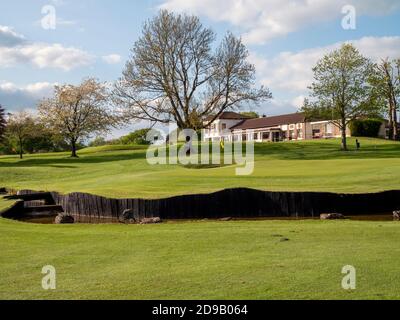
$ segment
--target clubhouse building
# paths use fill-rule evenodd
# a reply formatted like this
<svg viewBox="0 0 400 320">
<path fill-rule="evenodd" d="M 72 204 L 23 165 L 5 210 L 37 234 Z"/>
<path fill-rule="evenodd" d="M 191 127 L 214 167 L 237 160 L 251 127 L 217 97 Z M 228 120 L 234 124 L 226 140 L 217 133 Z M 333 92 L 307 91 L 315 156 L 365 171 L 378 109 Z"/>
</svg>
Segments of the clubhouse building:
<svg viewBox="0 0 400 320">
<path fill-rule="evenodd" d="M 300 140 L 323 139 L 341 137 L 341 130 L 331 121 L 307 121 L 303 112 L 270 117 L 252 118 L 233 112 L 223 112 L 208 128 L 204 129 L 204 141 L 244 141 L 267 142 L 272 142 L 296 140 Z M 350 130 L 347 128 L 347 136 L 351 135 Z"/>
</svg>

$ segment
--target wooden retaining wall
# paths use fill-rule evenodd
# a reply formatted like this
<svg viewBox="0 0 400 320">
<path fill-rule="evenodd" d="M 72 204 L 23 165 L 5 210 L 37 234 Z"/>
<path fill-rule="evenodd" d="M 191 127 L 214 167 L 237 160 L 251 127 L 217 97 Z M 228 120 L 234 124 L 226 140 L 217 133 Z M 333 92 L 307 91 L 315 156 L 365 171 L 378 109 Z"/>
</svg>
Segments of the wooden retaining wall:
<svg viewBox="0 0 400 320">
<path fill-rule="evenodd" d="M 341 213 L 347 215 L 363 215 L 387 213 L 400 209 L 400 190 L 369 194 L 344 194 L 305 192 L 269 192 L 243 188 L 229 189 L 210 194 L 188 195 L 179 196 L 163 199 L 150 200 L 142 199 L 112 199 L 81 193 L 75 193 L 64 195 L 54 192 L 52 194 L 56 203 L 63 206 L 64 211 L 77 217 L 79 221 L 104 220 L 116 221 L 125 209 L 131 209 L 136 217 L 159 217 L 163 219 L 194 219 L 231 217 L 240 218 L 271 217 L 317 217 L 322 213 Z"/>
<path fill-rule="evenodd" d="M 116 222 L 125 209 L 131 209 L 137 219 L 156 217 L 163 219 L 214 219 L 226 217 L 241 218 L 272 217 L 318 217 L 322 213 L 341 213 L 347 215 L 369 215 L 385 213 L 387 214 L 400 209 L 400 190 L 366 194 L 343 194 L 308 192 L 271 192 L 243 188 L 229 189 L 209 194 L 185 195 L 156 200 L 142 199 L 113 199 L 82 193 L 73 193 L 65 195 L 55 192 L 51 193 L 55 203 L 62 206 L 65 213 L 73 215 L 80 222 Z M 23 202 L 19 202 L 1 215 L 4 217 L 17 218 L 24 207 Z M 24 190 L 19 194 L 26 194 L 34 191 Z"/>
</svg>

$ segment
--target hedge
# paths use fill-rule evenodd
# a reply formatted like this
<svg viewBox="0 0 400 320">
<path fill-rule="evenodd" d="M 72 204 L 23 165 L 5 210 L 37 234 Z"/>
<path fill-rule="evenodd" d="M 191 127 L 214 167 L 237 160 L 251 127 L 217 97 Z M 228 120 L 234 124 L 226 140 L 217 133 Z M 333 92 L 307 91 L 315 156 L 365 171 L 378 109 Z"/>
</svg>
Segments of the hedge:
<svg viewBox="0 0 400 320">
<path fill-rule="evenodd" d="M 380 129 L 382 124 L 382 120 L 376 119 L 366 119 L 364 120 L 356 120 L 352 121 L 350 125 L 350 129 L 352 134 L 352 136 L 359 137 L 378 137 Z"/>
</svg>

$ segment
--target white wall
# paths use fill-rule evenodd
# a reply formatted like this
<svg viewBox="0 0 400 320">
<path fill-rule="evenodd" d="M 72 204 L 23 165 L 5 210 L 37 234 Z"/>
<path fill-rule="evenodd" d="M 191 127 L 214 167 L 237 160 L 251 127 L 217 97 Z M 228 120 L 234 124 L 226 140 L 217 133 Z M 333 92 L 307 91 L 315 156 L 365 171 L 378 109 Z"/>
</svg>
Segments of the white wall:
<svg viewBox="0 0 400 320">
<path fill-rule="evenodd" d="M 215 129 L 211 129 L 212 124 L 209 129 L 205 129 L 204 132 L 204 140 L 211 139 L 214 141 L 218 141 L 223 135 L 223 125 L 225 125 L 228 132 L 225 133 L 225 135 L 229 135 L 230 137 L 230 128 L 240 123 L 242 120 L 221 119 L 217 119 L 219 120 L 214 121 Z"/>
</svg>

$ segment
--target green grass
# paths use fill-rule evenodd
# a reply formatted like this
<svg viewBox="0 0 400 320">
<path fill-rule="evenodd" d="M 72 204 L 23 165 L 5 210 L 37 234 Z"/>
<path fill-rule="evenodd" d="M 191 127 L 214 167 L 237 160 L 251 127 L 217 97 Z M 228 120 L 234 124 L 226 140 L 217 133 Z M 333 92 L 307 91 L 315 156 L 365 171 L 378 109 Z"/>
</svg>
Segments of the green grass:
<svg viewBox="0 0 400 320">
<path fill-rule="evenodd" d="M 299 142 L 268 144 L 256 144 L 255 153 L 255 170 L 251 176 L 235 176 L 235 165 L 216 168 L 203 166 L 186 168 L 180 165 L 163 165 L 151 166 L 145 161 L 146 148 L 138 146 L 110 146 L 81 150 L 79 159 L 70 159 L 68 153 L 28 155 L 22 161 L 16 156 L 0 156 L 0 185 L 16 189 L 29 189 L 68 192 L 78 191 L 119 198 L 130 197 L 157 198 L 182 194 L 205 193 L 233 187 L 247 187 L 275 191 L 321 191 L 358 193 L 379 191 L 400 188 L 400 143 L 374 139 L 361 138 L 362 150 L 354 151 L 355 139 L 349 139 L 349 145 L 353 148 L 348 152 L 340 152 L 340 142 L 336 140 Z"/>
<path fill-rule="evenodd" d="M 398 236 L 400 232 L 400 223 L 389 222 L 323 221 L 242 221 L 220 222 L 207 221 L 175 223 L 156 225 L 73 225 L 67 226 L 27 224 L 0 219 L 0 299 L 400 299 L 400 274 Z M 57 291 L 46 291 L 41 288 L 41 268 L 46 265 L 54 265 L 57 273 Z M 341 270 L 344 265 L 353 265 L 357 271 L 357 290 L 349 292 L 341 288 L 342 275 Z M 290 241 L 281 241 L 285 237 Z"/>
<path fill-rule="evenodd" d="M 400 232 L 400 224 L 392 222 L 332 221 L 236 221 L 225 222 L 205 221 L 173 223 L 169 222 L 158 225 L 38 225 L 0 219 L 0 299 L 303 299 L 400 299 L 400 276 L 398 236 Z M 16 156 L 0 156 L 0 187 L 71 192 L 79 191 L 114 197 L 139 197 L 154 198 L 172 195 L 214 191 L 230 187 L 249 187 L 266 190 L 301 191 L 369 192 L 400 188 L 400 143 L 371 139 L 361 139 L 362 151 L 340 152 L 338 140 L 267 144 L 256 144 L 255 171 L 251 176 L 235 176 L 235 165 L 218 167 L 170 165 L 150 166 L 145 160 L 146 148 L 138 146 L 110 146 L 81 150 L 79 159 L 70 159 L 68 153 L 31 155 L 20 161 Z M 57 271 L 57 291 L 46 291 L 41 288 L 41 268 L 46 265 L 53 265 Z M 357 290 L 349 292 L 341 288 L 343 265 L 354 265 L 357 271 Z M 14 203 L 0 198 L 0 212 Z M 350 145 L 354 145 L 354 139 L 349 140 Z"/>
<path fill-rule="evenodd" d="M 5 210 L 12 206 L 15 202 L 15 201 L 3 199 L 2 195 L 1 197 L 0 195 L 0 213 Z"/>
</svg>

